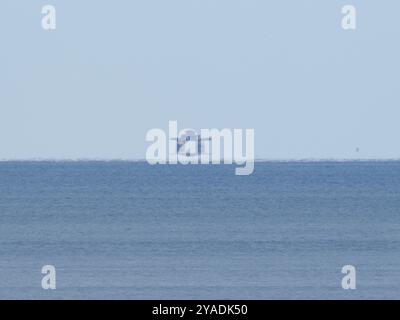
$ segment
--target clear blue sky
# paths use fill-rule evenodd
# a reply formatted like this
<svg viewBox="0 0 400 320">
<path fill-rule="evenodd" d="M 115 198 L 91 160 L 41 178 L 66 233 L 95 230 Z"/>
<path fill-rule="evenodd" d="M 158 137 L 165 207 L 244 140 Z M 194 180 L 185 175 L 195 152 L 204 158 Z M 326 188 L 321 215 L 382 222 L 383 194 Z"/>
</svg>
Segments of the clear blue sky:
<svg viewBox="0 0 400 320">
<path fill-rule="evenodd" d="M 167 128 L 169 120 L 177 120 L 180 127 L 207 128 L 255 128 L 255 156 L 268 159 L 297 158 L 400 158 L 400 22 L 399 18 L 400 4 L 399 0 L 348 0 L 344 1 L 298 0 L 154 0 L 150 1 L 122 0 L 47 0 L 1 0 L 0 5 L 0 159 L 33 158 L 144 158 L 147 145 L 145 134 L 151 128 Z M 358 11 L 358 30 L 349 32 L 341 29 L 341 7 L 346 4 L 354 4 Z M 41 29 L 41 6 L 52 3 L 57 9 L 57 31 L 47 33 Z"/>
</svg>

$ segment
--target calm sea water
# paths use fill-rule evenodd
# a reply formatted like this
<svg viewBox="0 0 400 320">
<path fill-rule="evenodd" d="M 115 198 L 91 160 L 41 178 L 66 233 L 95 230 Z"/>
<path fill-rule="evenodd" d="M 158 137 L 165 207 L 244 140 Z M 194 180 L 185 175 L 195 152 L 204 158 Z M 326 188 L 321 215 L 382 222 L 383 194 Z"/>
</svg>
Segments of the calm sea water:
<svg viewBox="0 0 400 320">
<path fill-rule="evenodd" d="M 234 166 L 151 166 L 145 163 L 123 162 L 0 162 L 0 299 L 63 299 L 68 298 L 91 299 L 317 299 L 400 298 L 400 162 L 371 162 L 257 163 L 252 176 L 234 176 Z M 357 268 L 357 290 L 342 290 L 341 285 L 341 267 L 349 263 Z M 57 290 L 41 289 L 41 267 L 48 263 L 57 268 Z"/>
</svg>

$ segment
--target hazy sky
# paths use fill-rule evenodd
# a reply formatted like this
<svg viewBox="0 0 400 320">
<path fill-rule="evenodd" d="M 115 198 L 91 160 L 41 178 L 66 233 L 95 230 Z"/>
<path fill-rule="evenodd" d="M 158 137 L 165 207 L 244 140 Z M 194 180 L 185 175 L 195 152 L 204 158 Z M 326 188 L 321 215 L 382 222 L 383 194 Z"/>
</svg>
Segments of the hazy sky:
<svg viewBox="0 0 400 320">
<path fill-rule="evenodd" d="M 178 0 L 47 0 L 0 0 L 0 158 L 144 158 L 148 144 L 145 140 L 146 132 L 152 128 L 168 128 L 168 120 L 177 120 L 180 128 L 255 128 L 255 156 L 265 158 L 400 158 L 400 19 L 400 1 L 396 0 L 328 0 Z M 46 4 L 56 5 L 57 13 L 57 30 L 46 33 L 41 27 L 41 7 Z M 358 15 L 356 31 L 344 31 L 341 27 L 341 7 L 346 4 L 356 5 Z"/>
</svg>

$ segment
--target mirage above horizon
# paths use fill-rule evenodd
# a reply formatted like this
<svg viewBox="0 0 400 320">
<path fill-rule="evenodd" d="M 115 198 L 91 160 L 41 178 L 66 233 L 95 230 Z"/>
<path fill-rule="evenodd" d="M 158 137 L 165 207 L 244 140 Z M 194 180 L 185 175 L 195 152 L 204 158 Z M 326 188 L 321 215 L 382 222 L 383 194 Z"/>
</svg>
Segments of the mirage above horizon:
<svg viewBox="0 0 400 320">
<path fill-rule="evenodd" d="M 146 155 L 146 160 L 150 165 L 161 164 L 222 164 L 236 164 L 241 167 L 235 169 L 235 175 L 249 175 L 253 173 L 254 169 L 254 129 L 245 129 L 245 146 L 243 143 L 243 129 L 201 129 L 199 134 L 195 129 L 183 129 L 178 132 L 178 128 L 177 121 L 169 121 L 168 134 L 162 129 L 156 128 L 149 130 L 146 135 L 146 142 L 154 142 L 147 148 Z M 223 157 L 221 157 L 221 150 L 223 150 Z"/>
</svg>

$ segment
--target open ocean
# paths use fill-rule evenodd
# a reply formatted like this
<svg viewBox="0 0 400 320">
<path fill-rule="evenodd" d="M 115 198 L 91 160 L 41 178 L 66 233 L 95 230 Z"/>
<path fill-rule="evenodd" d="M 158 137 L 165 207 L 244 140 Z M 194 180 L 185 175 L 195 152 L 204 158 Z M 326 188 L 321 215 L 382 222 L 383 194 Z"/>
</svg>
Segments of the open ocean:
<svg viewBox="0 0 400 320">
<path fill-rule="evenodd" d="M 267 299 L 398 299 L 400 295 L 400 162 L 257 162 L 252 176 L 235 176 L 233 165 L 165 165 L 151 166 L 144 162 L 94 162 L 0 162 L 0 299 Z M 57 269 L 57 290 L 43 290 L 41 268 L 49 263 Z M 342 267 L 349 264 L 357 268 L 357 290 L 342 290 Z"/>
</svg>

